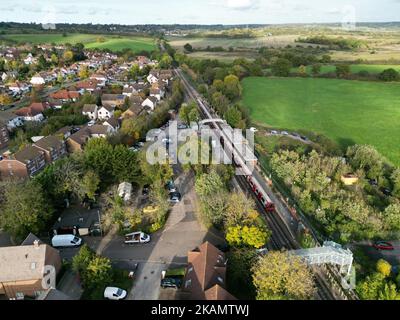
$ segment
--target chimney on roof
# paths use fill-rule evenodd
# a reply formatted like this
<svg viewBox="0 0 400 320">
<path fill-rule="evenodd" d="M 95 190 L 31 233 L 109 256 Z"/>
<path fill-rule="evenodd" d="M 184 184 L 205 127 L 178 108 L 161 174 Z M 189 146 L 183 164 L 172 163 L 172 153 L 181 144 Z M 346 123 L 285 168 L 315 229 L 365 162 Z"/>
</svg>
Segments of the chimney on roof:
<svg viewBox="0 0 400 320">
<path fill-rule="evenodd" d="M 40 244 L 39 240 L 35 240 L 33 243 L 33 244 L 35 248 L 39 248 Z"/>
</svg>

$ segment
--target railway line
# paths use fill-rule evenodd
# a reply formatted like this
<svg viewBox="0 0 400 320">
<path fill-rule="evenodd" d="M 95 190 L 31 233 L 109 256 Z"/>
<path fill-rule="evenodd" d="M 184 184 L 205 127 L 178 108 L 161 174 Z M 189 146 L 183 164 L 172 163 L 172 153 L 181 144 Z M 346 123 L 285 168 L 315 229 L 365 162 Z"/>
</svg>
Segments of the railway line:
<svg viewBox="0 0 400 320">
<path fill-rule="evenodd" d="M 238 153 L 233 144 L 229 143 L 227 147 L 233 154 L 235 164 L 243 170 L 243 175 L 236 175 L 236 180 L 242 191 L 250 193 L 255 200 L 259 210 L 263 215 L 268 225 L 272 232 L 272 236 L 269 245 L 269 249 L 276 250 L 286 249 L 289 250 L 296 250 L 301 248 L 292 231 L 290 226 L 293 222 L 293 217 L 287 214 L 283 214 L 282 210 L 284 206 L 272 192 L 265 183 L 264 177 L 255 170 L 250 170 L 242 156 Z M 356 297 L 345 293 L 341 288 L 337 274 L 328 267 L 324 269 L 315 266 L 314 271 L 317 288 L 317 299 L 323 300 L 356 299 Z M 176 73 L 182 81 L 188 95 L 198 104 L 200 112 L 203 118 L 207 120 L 214 129 L 218 129 L 221 134 L 221 140 L 230 142 L 228 135 L 224 131 L 221 124 L 216 116 L 205 103 L 202 98 L 193 88 L 183 74 L 179 69 L 175 69 Z M 278 214 L 268 214 L 274 211 Z"/>
</svg>

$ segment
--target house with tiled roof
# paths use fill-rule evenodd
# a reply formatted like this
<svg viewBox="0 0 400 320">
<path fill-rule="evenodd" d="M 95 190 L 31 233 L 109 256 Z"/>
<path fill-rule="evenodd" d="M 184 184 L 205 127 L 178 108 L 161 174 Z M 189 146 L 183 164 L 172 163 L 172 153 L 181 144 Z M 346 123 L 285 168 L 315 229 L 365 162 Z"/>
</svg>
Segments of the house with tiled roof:
<svg viewBox="0 0 400 320">
<path fill-rule="evenodd" d="M 65 90 L 60 90 L 54 93 L 50 94 L 50 97 L 53 99 L 60 100 L 64 102 L 70 102 L 70 101 L 74 102 L 80 97 L 80 93 L 76 91 L 71 91 L 64 89 Z"/>
<path fill-rule="evenodd" d="M 46 164 L 45 152 L 41 149 L 37 147 L 33 146 L 27 146 L 22 149 L 14 154 L 7 157 L 0 161 L 0 175 L 1 179 L 12 178 L 27 178 L 33 176 L 38 173 L 45 168 Z"/>
<path fill-rule="evenodd" d="M 35 121 L 39 122 L 44 120 L 44 116 L 43 113 L 45 110 L 50 108 L 49 104 L 47 103 L 39 103 L 35 102 L 37 103 L 32 103 L 30 106 L 22 108 L 16 111 L 15 112 L 16 115 L 20 117 L 25 121 Z"/>
<path fill-rule="evenodd" d="M 183 290 L 189 293 L 191 300 L 235 300 L 237 299 L 226 290 L 226 278 L 227 260 L 224 253 L 219 250 L 209 242 L 206 242 L 196 249 L 188 253 L 188 264 L 183 285 Z"/>
<path fill-rule="evenodd" d="M 40 149 L 45 152 L 45 158 L 47 163 L 51 163 L 57 160 L 66 155 L 67 155 L 67 151 L 65 142 L 61 139 L 55 136 L 47 136 L 34 143 L 34 146 Z"/>
<path fill-rule="evenodd" d="M 28 298 L 37 298 L 49 289 L 50 285 L 55 286 L 56 278 L 52 282 L 46 281 L 50 275 L 55 277 L 60 270 L 62 263 L 59 251 L 46 244 L 42 243 L 38 238 L 30 234 L 21 246 L 0 247 L 0 297 L 3 296 L 8 299 L 15 299 L 22 300 Z"/>
<path fill-rule="evenodd" d="M 106 104 L 106 105 L 101 106 L 98 111 L 98 119 L 103 120 L 107 120 L 114 116 L 115 106 L 109 105 Z"/>
<path fill-rule="evenodd" d="M 83 106 L 82 113 L 82 114 L 86 116 L 90 119 L 92 120 L 96 120 L 98 115 L 98 109 L 99 107 L 95 104 L 86 104 Z"/>
</svg>

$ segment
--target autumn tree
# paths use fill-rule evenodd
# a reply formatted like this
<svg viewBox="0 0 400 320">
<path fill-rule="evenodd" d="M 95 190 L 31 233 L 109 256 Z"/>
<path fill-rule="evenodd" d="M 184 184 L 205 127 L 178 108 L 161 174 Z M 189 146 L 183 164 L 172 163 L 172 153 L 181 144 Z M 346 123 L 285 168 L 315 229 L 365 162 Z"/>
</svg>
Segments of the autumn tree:
<svg viewBox="0 0 400 320">
<path fill-rule="evenodd" d="M 299 257 L 286 252 L 269 252 L 268 254 L 260 258 L 254 266 L 252 270 L 253 274 L 253 281 L 257 291 L 257 300 L 305 300 L 312 299 L 316 291 L 314 276 L 312 271 L 303 260 Z"/>
<path fill-rule="evenodd" d="M 2 200 L 0 203 L 0 227 L 2 228 L 18 239 L 22 239 L 28 235 L 31 232 L 36 234 L 43 230 L 46 224 L 51 217 L 54 211 L 54 209 L 45 197 L 41 186 L 33 180 L 27 181 L 4 181 L 0 186 L 0 197 Z"/>
<path fill-rule="evenodd" d="M 386 277 L 389 277 L 391 273 L 392 269 L 392 267 L 390 263 L 382 259 L 379 259 L 377 263 L 376 268 L 379 273 Z"/>
<path fill-rule="evenodd" d="M 224 93 L 228 98 L 232 100 L 236 99 L 240 97 L 242 93 L 242 89 L 239 78 L 237 76 L 233 75 L 229 75 L 224 78 Z"/>
<path fill-rule="evenodd" d="M 252 226 L 240 225 L 237 226 L 232 226 L 227 228 L 226 239 L 229 245 L 236 247 L 241 247 L 245 246 L 257 248 L 257 249 L 262 247 L 266 244 L 272 234 L 264 228 L 254 225 Z"/>
</svg>

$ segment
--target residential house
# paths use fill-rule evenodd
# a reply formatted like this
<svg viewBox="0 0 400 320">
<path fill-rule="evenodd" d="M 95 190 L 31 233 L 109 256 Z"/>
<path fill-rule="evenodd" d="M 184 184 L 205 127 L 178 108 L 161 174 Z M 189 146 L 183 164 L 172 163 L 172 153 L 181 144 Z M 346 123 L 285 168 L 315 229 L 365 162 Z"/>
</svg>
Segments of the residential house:
<svg viewBox="0 0 400 320">
<path fill-rule="evenodd" d="M 99 88 L 99 85 L 97 80 L 91 79 L 93 80 L 88 80 L 82 81 L 78 83 L 75 85 L 78 90 L 82 93 L 86 91 L 91 93 L 95 91 Z"/>
<path fill-rule="evenodd" d="M 158 99 L 156 97 L 152 96 L 149 97 L 145 100 L 144 101 L 142 104 L 143 107 L 147 107 L 153 111 L 156 107 L 158 102 Z"/>
<path fill-rule="evenodd" d="M 57 92 L 50 94 L 50 97 L 53 99 L 60 100 L 64 103 L 69 102 L 74 102 L 80 97 L 80 93 L 76 91 L 62 90 L 57 91 Z"/>
<path fill-rule="evenodd" d="M 92 80 L 96 80 L 97 81 L 99 86 L 102 87 L 104 87 L 106 84 L 108 80 L 107 76 L 104 74 L 100 73 L 96 73 L 90 76 L 91 81 Z"/>
<path fill-rule="evenodd" d="M 98 111 L 98 119 L 103 120 L 107 120 L 114 116 L 115 107 L 114 107 L 110 105 L 104 105 L 100 107 Z"/>
<path fill-rule="evenodd" d="M 2 112 L 0 112 L 0 121 L 4 123 L 9 131 L 11 131 L 16 128 L 22 126 L 24 123 L 22 117 L 18 116 L 17 115 L 10 112 L 4 111 Z"/>
<path fill-rule="evenodd" d="M 44 117 L 43 112 L 50 107 L 48 103 L 32 103 L 29 107 L 25 107 L 20 109 L 16 111 L 15 112 L 16 115 L 21 117 L 24 121 L 35 121 L 39 122 L 44 120 Z"/>
<path fill-rule="evenodd" d="M 120 125 L 118 119 L 114 118 L 116 117 L 112 117 L 104 122 L 103 121 L 103 126 L 107 126 L 111 127 L 113 132 L 117 132 L 120 128 Z"/>
<path fill-rule="evenodd" d="M 147 78 L 147 80 L 150 84 L 157 83 L 159 80 L 159 72 L 156 70 L 151 70 Z"/>
<path fill-rule="evenodd" d="M 101 97 L 102 105 L 105 106 L 119 107 L 123 105 L 125 101 L 126 96 L 122 94 L 103 94 Z"/>
<path fill-rule="evenodd" d="M 24 60 L 24 62 L 26 65 L 30 65 L 36 63 L 37 60 L 35 59 L 31 53 L 30 52 Z"/>
<path fill-rule="evenodd" d="M 129 100 L 130 102 L 130 104 L 136 104 L 141 105 L 144 101 L 144 100 L 140 95 L 136 94 L 135 94 L 131 96 Z"/>
<path fill-rule="evenodd" d="M 165 96 L 165 91 L 163 89 L 157 88 L 151 88 L 150 91 L 150 96 L 153 97 L 157 98 L 158 101 L 161 101 Z"/>
<path fill-rule="evenodd" d="M 39 74 L 37 74 L 31 78 L 30 83 L 34 86 L 40 86 L 45 84 L 46 82 L 45 78 L 41 75 Z"/>
<path fill-rule="evenodd" d="M 143 109 L 142 105 L 140 104 L 134 104 L 129 108 L 122 114 L 122 118 L 125 119 L 132 118 L 140 114 Z"/>
<path fill-rule="evenodd" d="M 33 298 L 38 297 L 50 288 L 43 285 L 50 271 L 49 267 L 54 269 L 56 275 L 61 270 L 62 263 L 59 251 L 46 244 L 42 243 L 39 239 L 32 235 L 29 235 L 27 239 L 19 246 L 0 247 L 0 296 L 2 295 L 9 299 L 14 299 L 21 300 L 27 298 Z M 34 239 L 32 243 L 28 238 Z"/>
<path fill-rule="evenodd" d="M 61 137 L 65 140 L 70 137 L 72 133 L 73 127 L 69 126 L 65 126 L 67 127 L 64 127 L 55 132 L 55 134 L 53 135 Z"/>
<path fill-rule="evenodd" d="M 0 161 L 0 175 L 1 179 L 13 177 L 22 178 L 27 178 L 32 176 L 36 174 L 42 170 L 46 165 L 45 152 L 37 147 L 33 146 L 28 146 L 8 157 L 7 157 Z"/>
<path fill-rule="evenodd" d="M 86 126 L 77 132 L 71 135 L 66 141 L 68 150 L 71 153 L 84 151 L 83 150 L 88 141 L 93 138 L 104 138 L 114 133 L 111 127 L 107 125 L 94 125 L 90 127 Z"/>
<path fill-rule="evenodd" d="M 0 122 L 0 150 L 5 148 L 8 146 L 9 140 L 9 134 L 7 129 L 7 125 L 4 123 Z"/>
<path fill-rule="evenodd" d="M 183 290 L 189 293 L 191 300 L 237 300 L 226 289 L 226 268 L 227 260 L 224 253 L 208 242 L 206 242 L 198 248 L 188 253 L 188 264 L 184 280 Z"/>
<path fill-rule="evenodd" d="M 92 120 L 96 120 L 98 116 L 98 106 L 94 104 L 86 104 L 83 106 L 82 113 L 82 114 L 86 116 L 90 119 Z"/>
<path fill-rule="evenodd" d="M 27 92 L 30 90 L 30 86 L 28 84 L 21 82 L 17 81 L 14 83 L 12 83 L 8 85 L 9 90 L 13 92 L 14 94 L 18 94 L 22 93 Z"/>
<path fill-rule="evenodd" d="M 65 142 L 61 139 L 55 136 L 47 136 L 34 143 L 34 146 L 44 151 L 45 153 L 45 158 L 47 163 L 51 163 L 59 159 L 67 154 L 67 151 Z"/>
</svg>

